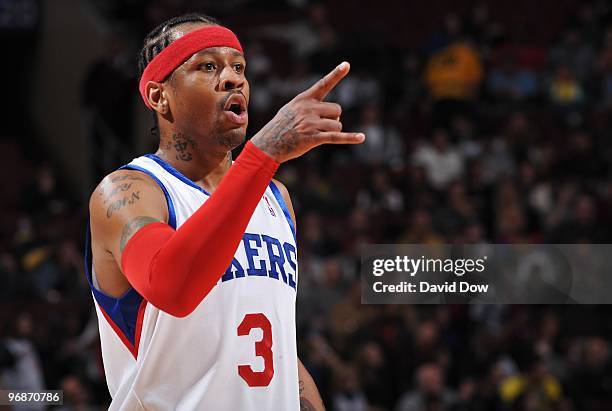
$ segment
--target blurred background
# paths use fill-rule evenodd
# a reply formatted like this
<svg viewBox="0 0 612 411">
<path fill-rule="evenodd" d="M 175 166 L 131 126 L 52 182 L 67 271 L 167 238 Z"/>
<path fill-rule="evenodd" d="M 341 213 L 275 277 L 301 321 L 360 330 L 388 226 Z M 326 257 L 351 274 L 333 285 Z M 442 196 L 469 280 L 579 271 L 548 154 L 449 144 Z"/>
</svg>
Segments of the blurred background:
<svg viewBox="0 0 612 411">
<path fill-rule="evenodd" d="M 353 63 L 351 72 L 329 99 L 342 103 L 344 129 L 366 132 L 367 141 L 359 147 L 323 147 L 282 166 L 276 177 L 288 186 L 297 215 L 300 274 L 297 321 L 299 355 L 313 376 L 329 410 L 465 411 L 469 410 L 590 411 L 612 410 L 612 310 L 607 306 L 367 306 L 360 303 L 359 269 L 360 245 L 367 243 L 609 243 L 612 236 L 612 6 L 608 1 L 548 0 L 478 1 L 450 0 L 364 2 L 292 0 L 0 0 L 0 24 L 2 91 L 0 131 L 0 386 L 16 389 L 64 389 L 64 411 L 103 410 L 110 401 L 103 374 L 95 312 L 84 274 L 83 248 L 88 196 L 102 176 L 135 157 L 156 150 L 151 117 L 138 97 L 136 57 L 146 32 L 165 19 L 191 10 L 210 14 L 238 33 L 245 47 L 251 91 L 249 136 L 259 130 L 282 105 L 344 59 Z"/>
</svg>

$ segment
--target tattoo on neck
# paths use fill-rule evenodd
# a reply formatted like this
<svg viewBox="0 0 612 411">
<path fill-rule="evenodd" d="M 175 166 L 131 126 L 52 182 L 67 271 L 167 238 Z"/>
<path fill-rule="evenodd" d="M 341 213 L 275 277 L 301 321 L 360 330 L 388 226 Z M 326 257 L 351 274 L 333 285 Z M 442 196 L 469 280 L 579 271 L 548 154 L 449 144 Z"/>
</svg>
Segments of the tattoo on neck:
<svg viewBox="0 0 612 411">
<path fill-rule="evenodd" d="M 198 144 L 192 137 L 182 133 L 172 133 L 173 146 L 176 151 L 176 159 L 184 161 L 191 161 L 193 157 L 191 150 L 197 149 Z"/>
<path fill-rule="evenodd" d="M 140 200 L 140 191 L 136 191 L 121 199 L 115 201 L 111 203 L 107 209 L 107 218 L 111 217 L 115 211 L 117 211 L 126 206 L 134 204 L 136 201 Z"/>
<path fill-rule="evenodd" d="M 145 216 L 141 216 L 133 219 L 126 224 L 123 228 L 121 237 L 120 242 L 120 251 L 123 252 L 127 243 L 136 232 L 146 225 L 160 221 L 154 218 Z"/>
</svg>

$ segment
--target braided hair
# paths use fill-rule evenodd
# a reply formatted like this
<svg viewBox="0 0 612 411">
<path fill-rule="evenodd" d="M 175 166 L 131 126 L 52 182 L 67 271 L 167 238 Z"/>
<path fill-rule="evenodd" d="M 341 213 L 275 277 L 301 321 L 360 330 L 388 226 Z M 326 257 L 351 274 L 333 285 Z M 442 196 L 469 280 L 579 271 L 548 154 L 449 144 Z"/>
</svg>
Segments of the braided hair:
<svg viewBox="0 0 612 411">
<path fill-rule="evenodd" d="M 216 19 L 201 13 L 189 13 L 166 20 L 149 32 L 144 39 L 142 48 L 139 53 L 138 60 L 138 66 L 139 78 L 141 77 L 147 65 L 163 50 L 171 44 L 177 39 L 176 34 L 178 26 L 188 23 L 202 23 L 208 25 L 221 25 Z M 151 129 L 151 134 L 159 138 L 159 125 L 156 112 L 153 110 L 154 125 Z"/>
</svg>

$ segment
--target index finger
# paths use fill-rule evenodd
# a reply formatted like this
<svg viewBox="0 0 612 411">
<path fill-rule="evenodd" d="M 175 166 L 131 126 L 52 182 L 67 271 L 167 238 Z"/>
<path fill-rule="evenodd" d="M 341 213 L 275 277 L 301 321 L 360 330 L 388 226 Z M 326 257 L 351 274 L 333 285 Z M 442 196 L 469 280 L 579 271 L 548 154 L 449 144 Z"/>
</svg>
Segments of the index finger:
<svg viewBox="0 0 612 411">
<path fill-rule="evenodd" d="M 345 61 L 338 66 L 308 89 L 303 92 L 301 96 L 316 98 L 314 99 L 323 100 L 329 93 L 349 71 L 350 67 L 349 63 Z"/>
</svg>

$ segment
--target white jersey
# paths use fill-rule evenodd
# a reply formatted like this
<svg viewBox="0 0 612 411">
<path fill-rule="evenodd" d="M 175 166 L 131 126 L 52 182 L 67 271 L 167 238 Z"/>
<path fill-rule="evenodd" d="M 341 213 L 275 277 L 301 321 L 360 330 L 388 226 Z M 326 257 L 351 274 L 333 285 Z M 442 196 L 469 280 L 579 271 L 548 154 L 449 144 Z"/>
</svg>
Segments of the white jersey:
<svg viewBox="0 0 612 411">
<path fill-rule="evenodd" d="M 97 311 L 106 379 L 112 399 L 109 410 L 177 410 L 181 411 L 204 410 L 298 410 L 299 406 L 295 314 L 295 303 L 298 278 L 295 229 L 286 205 L 277 187 L 271 183 L 254 211 L 241 242 L 227 271 L 194 311 L 184 318 L 177 318 L 156 308 L 132 288 L 119 298 L 112 298 L 98 290 L 91 254 L 90 235 L 87 236 L 86 267 Z M 154 154 L 135 159 L 124 168 L 145 172 L 159 184 L 166 196 L 171 226 L 178 228 L 208 199 L 209 194 Z"/>
</svg>

